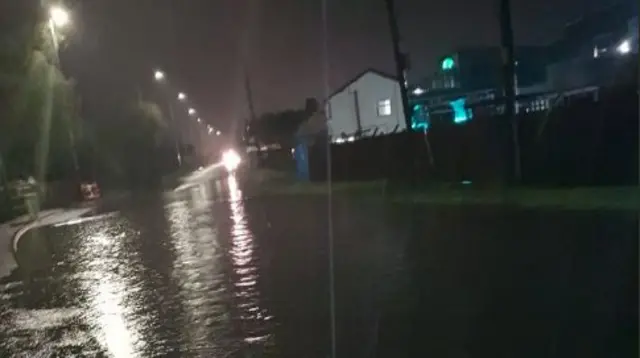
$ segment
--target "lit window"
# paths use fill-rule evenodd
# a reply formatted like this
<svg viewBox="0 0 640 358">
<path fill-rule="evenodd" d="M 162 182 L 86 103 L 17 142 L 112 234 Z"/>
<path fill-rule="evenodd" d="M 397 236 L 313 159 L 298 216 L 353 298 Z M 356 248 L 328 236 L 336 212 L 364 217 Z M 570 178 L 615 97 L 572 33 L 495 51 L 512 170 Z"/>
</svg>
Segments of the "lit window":
<svg viewBox="0 0 640 358">
<path fill-rule="evenodd" d="M 392 110 L 391 109 L 391 100 L 389 99 L 386 99 L 378 101 L 377 108 L 377 112 L 378 116 L 387 116 L 391 115 Z"/>
<path fill-rule="evenodd" d="M 453 58 L 451 57 L 447 57 L 441 61 L 441 69 L 444 71 L 450 70 L 454 68 L 455 64 L 455 62 Z"/>
</svg>

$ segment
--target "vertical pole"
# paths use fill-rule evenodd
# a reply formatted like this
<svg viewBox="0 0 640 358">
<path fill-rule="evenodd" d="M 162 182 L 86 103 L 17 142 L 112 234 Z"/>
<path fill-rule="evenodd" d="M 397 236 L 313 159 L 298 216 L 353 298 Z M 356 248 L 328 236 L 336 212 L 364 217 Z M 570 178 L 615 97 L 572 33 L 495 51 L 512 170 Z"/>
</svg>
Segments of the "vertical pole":
<svg viewBox="0 0 640 358">
<path fill-rule="evenodd" d="M 333 230 L 333 219 L 332 174 L 331 141 L 328 121 L 332 113 L 326 115 L 325 127 L 326 138 L 324 137 L 326 148 L 326 178 L 328 186 L 327 189 L 327 211 L 328 247 L 329 261 L 328 259 L 329 291 L 330 329 L 330 358 L 337 358 L 336 314 L 335 283 L 334 241 Z M 330 67 L 329 44 L 328 11 L 328 0 L 322 0 L 322 28 L 323 34 L 322 41 L 323 63 L 323 89 L 325 110 L 329 104 L 330 86 L 329 75 Z M 306 162 L 309 166 L 310 159 Z M 308 153 L 308 143 L 307 145 L 307 155 Z"/>
<path fill-rule="evenodd" d="M 248 122 L 245 123 L 245 127 L 242 132 L 245 133 L 245 137 L 248 136 L 247 130 L 251 125 L 255 125 L 257 118 L 253 101 L 253 96 L 247 66 L 243 66 L 244 76 L 244 81 L 245 91 L 249 113 L 250 116 Z M 256 147 L 257 151 L 258 161 L 259 161 L 261 152 L 260 147 L 260 143 L 255 136 L 255 130 L 254 133 L 254 140 Z"/>
<path fill-rule="evenodd" d="M 407 69 L 406 56 L 401 52 L 400 43 L 400 35 L 395 10 L 394 0 L 385 0 L 385 2 L 387 13 L 394 56 L 394 60 L 396 67 L 396 77 L 400 87 L 401 98 L 407 131 L 411 131 L 411 116 L 409 107 L 405 73 Z"/>
<path fill-rule="evenodd" d="M 169 114 L 170 120 L 175 131 L 176 135 L 175 143 L 176 149 L 176 156 L 178 163 L 179 166 L 182 167 L 182 157 L 180 151 L 180 132 L 174 117 L 173 110 L 173 106 L 170 99 L 169 99 L 168 104 Z"/>
<path fill-rule="evenodd" d="M 501 52 L 502 58 L 504 102 L 505 108 L 505 119 L 511 123 L 511 143 L 509 152 L 510 158 L 509 162 L 513 167 L 510 175 L 513 175 L 513 183 L 519 183 L 521 179 L 521 165 L 518 124 L 515 114 L 515 69 L 514 46 L 514 40 L 511 15 L 510 0 L 499 0 L 499 10 L 501 43 Z"/>
<path fill-rule="evenodd" d="M 249 139 L 251 133 L 247 133 L 249 128 L 256 125 L 257 116 L 255 110 L 253 99 L 253 95 L 247 65 L 246 67 L 246 63 L 243 67 L 244 75 L 244 79 L 245 91 L 249 113 L 249 118 L 247 122 L 245 122 L 244 127 L 242 133 L 244 133 L 245 140 Z M 253 137 L 253 143 L 256 147 L 256 156 L 255 161 L 252 161 L 256 168 L 260 166 L 261 152 L 261 144 L 256 135 L 255 126 L 252 131 Z"/>
<path fill-rule="evenodd" d="M 256 115 L 253 100 L 252 90 L 250 82 L 250 80 L 247 68 L 246 69 L 246 65 L 244 68 L 245 82 L 245 89 L 247 98 L 249 113 L 250 111 L 250 121 L 253 121 L 252 122 L 256 120 Z"/>
</svg>

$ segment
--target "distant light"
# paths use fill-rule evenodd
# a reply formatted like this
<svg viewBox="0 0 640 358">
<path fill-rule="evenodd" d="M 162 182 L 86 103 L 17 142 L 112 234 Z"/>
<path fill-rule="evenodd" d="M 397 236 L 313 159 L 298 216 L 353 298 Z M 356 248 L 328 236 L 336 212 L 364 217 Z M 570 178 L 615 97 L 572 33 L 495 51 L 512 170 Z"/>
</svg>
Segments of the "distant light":
<svg viewBox="0 0 640 358">
<path fill-rule="evenodd" d="M 420 95 L 426 92 L 425 91 L 425 90 L 420 87 L 416 87 L 413 91 L 413 94 L 416 95 Z"/>
<path fill-rule="evenodd" d="M 197 122 L 200 123 L 201 123 L 201 119 L 199 118 L 197 118 Z"/>
<path fill-rule="evenodd" d="M 178 100 L 182 100 L 181 101 L 185 100 L 187 96 L 186 95 L 185 93 L 181 92 L 179 92 L 177 96 Z"/>
<path fill-rule="evenodd" d="M 232 150 L 228 150 L 223 153 L 222 158 L 222 162 L 227 169 L 228 171 L 232 171 L 236 169 L 239 165 L 241 161 L 241 160 L 240 156 L 234 151 Z"/>
<path fill-rule="evenodd" d="M 164 79 L 165 77 L 165 75 L 163 71 L 157 70 L 154 72 L 154 76 L 155 80 L 160 81 Z"/>
<path fill-rule="evenodd" d="M 57 27 L 64 27 L 69 24 L 70 20 L 70 16 L 68 11 L 63 8 L 59 6 L 54 6 L 50 8 L 49 14 L 50 16 L 50 21 Z"/>
<path fill-rule="evenodd" d="M 455 66 L 455 62 L 453 58 L 451 57 L 447 57 L 443 59 L 441 63 L 441 69 L 445 71 L 453 69 Z"/>
<path fill-rule="evenodd" d="M 621 54 L 628 54 L 631 50 L 631 44 L 629 40 L 628 39 L 623 41 L 617 46 L 616 51 Z"/>
<path fill-rule="evenodd" d="M 453 118 L 454 123 L 460 124 L 465 122 L 472 118 L 472 114 L 471 109 L 467 109 L 465 106 L 465 102 L 466 102 L 465 98 L 459 98 L 459 99 L 448 102 L 454 113 L 454 120 Z"/>
<path fill-rule="evenodd" d="M 219 131 L 216 131 L 216 135 L 219 136 L 221 135 L 221 131 L 217 130 Z"/>
<path fill-rule="evenodd" d="M 189 108 L 188 110 L 188 114 L 190 115 L 194 115 L 196 112 L 196 110 L 192 108 Z"/>
<path fill-rule="evenodd" d="M 427 110 L 425 106 L 419 104 L 413 105 L 413 113 L 411 117 L 411 128 L 414 130 L 420 130 L 424 132 L 428 131 L 429 123 L 429 115 Z"/>
<path fill-rule="evenodd" d="M 209 125 L 208 129 L 208 133 L 211 134 L 213 131 L 213 127 L 212 129 Z"/>
<path fill-rule="evenodd" d="M 349 142 L 351 142 L 355 141 L 355 137 L 353 136 L 351 136 L 347 138 L 348 143 Z"/>
<path fill-rule="evenodd" d="M 598 58 L 599 56 L 599 51 L 596 45 L 593 50 L 593 58 Z"/>
<path fill-rule="evenodd" d="M 461 184 L 466 185 L 471 185 L 472 183 L 472 182 L 468 180 L 465 180 L 461 181 Z"/>
<path fill-rule="evenodd" d="M 339 144 L 344 143 L 344 139 L 342 138 L 336 138 L 335 143 Z"/>
</svg>

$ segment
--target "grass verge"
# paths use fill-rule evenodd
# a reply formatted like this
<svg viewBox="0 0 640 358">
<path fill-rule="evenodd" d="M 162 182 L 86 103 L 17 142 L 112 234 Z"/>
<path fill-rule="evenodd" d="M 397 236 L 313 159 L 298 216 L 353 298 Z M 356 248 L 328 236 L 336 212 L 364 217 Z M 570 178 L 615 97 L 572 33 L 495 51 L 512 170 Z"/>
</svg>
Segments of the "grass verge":
<svg viewBox="0 0 640 358">
<path fill-rule="evenodd" d="M 549 208 L 579 210 L 640 210 L 640 187 L 590 187 L 546 189 L 521 187 L 513 188 L 488 189 L 476 188 L 470 185 L 464 186 L 441 185 L 423 188 L 415 188 L 389 185 L 386 181 L 333 183 L 330 187 L 325 183 L 307 183 L 287 181 L 278 182 L 264 182 L 258 185 L 255 195 L 325 195 L 329 193 L 342 195 L 378 197 L 392 202 L 443 205 L 507 205 L 532 208 Z"/>
</svg>

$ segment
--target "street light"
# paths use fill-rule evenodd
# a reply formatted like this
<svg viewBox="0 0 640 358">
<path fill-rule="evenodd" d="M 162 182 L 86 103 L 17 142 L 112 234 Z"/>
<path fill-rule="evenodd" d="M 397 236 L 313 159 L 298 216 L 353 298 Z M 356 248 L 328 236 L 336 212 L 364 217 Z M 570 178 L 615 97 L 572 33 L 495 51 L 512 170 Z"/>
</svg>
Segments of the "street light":
<svg viewBox="0 0 640 358">
<path fill-rule="evenodd" d="M 68 11 L 64 8 L 60 6 L 52 6 L 49 10 L 49 19 L 48 24 L 55 53 L 54 55 L 54 59 L 57 65 L 59 65 L 59 61 L 58 54 L 59 46 L 58 29 L 61 29 L 67 26 L 70 22 L 70 15 Z"/>
<path fill-rule="evenodd" d="M 192 115 L 196 114 L 196 110 L 192 108 L 189 108 L 188 110 L 188 114 L 191 115 Z"/>
<path fill-rule="evenodd" d="M 218 136 L 222 134 L 221 133 L 218 129 L 218 131 L 216 131 L 216 135 Z"/>
<path fill-rule="evenodd" d="M 163 71 L 160 70 L 156 70 L 154 73 L 154 77 L 156 81 L 161 81 L 165 79 L 165 75 Z"/>
<path fill-rule="evenodd" d="M 177 96 L 178 100 L 182 101 L 186 100 L 187 97 L 185 93 L 181 92 L 179 92 Z"/>
<path fill-rule="evenodd" d="M 69 11 L 62 6 L 54 5 L 49 8 L 49 16 L 48 25 L 54 52 L 52 57 L 54 66 L 58 67 L 60 70 L 59 45 L 59 35 L 58 30 L 64 28 L 70 24 L 71 18 Z M 79 167 L 77 151 L 73 134 L 73 133 L 69 128 L 69 138 L 71 146 L 72 158 L 76 172 L 79 172 Z"/>
<path fill-rule="evenodd" d="M 201 123 L 201 119 L 199 118 L 197 118 L 197 122 L 200 123 Z"/>
<path fill-rule="evenodd" d="M 70 21 L 70 16 L 67 10 L 60 6 L 52 6 L 49 11 L 50 21 L 54 26 L 58 28 L 62 28 L 68 25 Z"/>
<path fill-rule="evenodd" d="M 628 54 L 631 50 L 631 45 L 629 40 L 627 39 L 628 40 L 623 40 L 617 47 L 616 49 L 618 53 L 623 54 Z"/>
<path fill-rule="evenodd" d="M 418 96 L 423 94 L 424 92 L 425 94 L 425 90 L 420 87 L 416 87 L 413 91 L 412 93 L 415 95 L 419 95 Z"/>
</svg>

